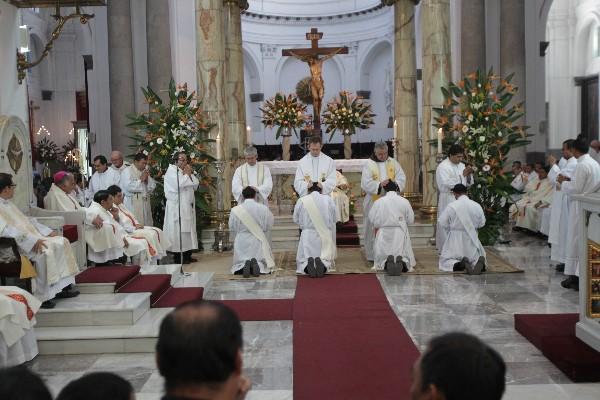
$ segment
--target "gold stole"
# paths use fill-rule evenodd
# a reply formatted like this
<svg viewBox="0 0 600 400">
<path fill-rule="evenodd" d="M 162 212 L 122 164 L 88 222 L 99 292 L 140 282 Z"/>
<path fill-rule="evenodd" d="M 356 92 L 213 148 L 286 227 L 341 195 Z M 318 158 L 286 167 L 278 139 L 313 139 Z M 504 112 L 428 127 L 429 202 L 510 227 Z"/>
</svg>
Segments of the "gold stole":
<svg viewBox="0 0 600 400">
<path fill-rule="evenodd" d="M 395 181 L 395 174 L 396 176 L 395 165 L 393 159 L 389 158 L 385 161 L 386 166 L 385 166 L 387 177 L 390 180 Z M 380 181 L 378 163 L 370 159 L 368 162 L 369 169 L 372 175 L 372 179 L 376 181 Z M 373 202 L 377 201 L 382 195 L 377 194 L 371 196 Z"/>
<path fill-rule="evenodd" d="M 241 176 L 243 188 L 248 187 L 249 185 L 248 168 L 248 164 L 244 164 L 243 166 L 242 164 Z M 259 186 L 263 184 L 264 176 L 264 168 L 261 164 L 257 164 L 257 186 Z"/>
</svg>

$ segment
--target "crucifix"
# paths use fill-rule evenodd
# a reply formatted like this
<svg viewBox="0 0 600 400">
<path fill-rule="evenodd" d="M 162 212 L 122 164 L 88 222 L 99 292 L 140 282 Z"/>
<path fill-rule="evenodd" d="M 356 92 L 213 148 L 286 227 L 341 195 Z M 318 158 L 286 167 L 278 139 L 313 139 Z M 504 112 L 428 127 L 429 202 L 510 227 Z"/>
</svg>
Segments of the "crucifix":
<svg viewBox="0 0 600 400">
<path fill-rule="evenodd" d="M 322 66 L 323 62 L 337 54 L 348 54 L 348 47 L 319 47 L 319 40 L 323 37 L 323 32 L 318 32 L 318 28 L 311 28 L 310 32 L 306 33 L 306 39 L 311 41 L 311 48 L 282 49 L 282 56 L 292 56 L 308 64 L 311 75 L 311 92 L 313 104 L 313 134 L 320 134 L 320 117 L 322 102 L 324 94 L 324 81 L 322 77 Z"/>
</svg>

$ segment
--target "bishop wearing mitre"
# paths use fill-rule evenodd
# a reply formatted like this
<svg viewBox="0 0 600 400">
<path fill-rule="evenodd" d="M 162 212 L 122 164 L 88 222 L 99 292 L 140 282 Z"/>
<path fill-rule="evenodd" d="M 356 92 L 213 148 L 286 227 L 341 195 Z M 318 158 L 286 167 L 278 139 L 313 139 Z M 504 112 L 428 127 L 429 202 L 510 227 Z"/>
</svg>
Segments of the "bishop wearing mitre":
<svg viewBox="0 0 600 400">
<path fill-rule="evenodd" d="M 308 194 L 308 189 L 315 184 L 320 188 L 323 195 L 330 195 L 336 186 L 336 175 L 335 162 L 328 156 L 321 152 L 322 144 L 322 140 L 320 136 L 316 135 L 309 138 L 309 153 L 304 156 L 299 162 L 295 175 L 294 188 L 300 198 Z"/>
<path fill-rule="evenodd" d="M 268 197 L 271 193 L 273 184 L 271 174 L 269 168 L 264 165 L 257 162 L 258 155 L 257 150 L 253 145 L 244 149 L 244 154 L 246 162 L 236 169 L 232 181 L 232 195 L 239 205 L 245 200 L 241 192 L 247 187 L 252 187 L 257 193 L 255 201 L 264 205 L 268 206 Z"/>
</svg>

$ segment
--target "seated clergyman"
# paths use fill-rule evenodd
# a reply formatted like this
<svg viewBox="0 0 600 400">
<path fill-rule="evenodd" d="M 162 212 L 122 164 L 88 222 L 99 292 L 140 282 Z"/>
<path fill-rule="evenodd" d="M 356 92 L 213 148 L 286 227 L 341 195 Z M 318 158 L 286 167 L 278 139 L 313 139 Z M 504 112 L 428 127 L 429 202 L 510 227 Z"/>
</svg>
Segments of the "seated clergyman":
<svg viewBox="0 0 600 400">
<path fill-rule="evenodd" d="M 298 224 L 302 231 L 298 245 L 296 260 L 297 266 L 297 273 L 307 273 L 311 278 L 323 277 L 326 272 L 334 267 L 336 252 L 336 239 L 335 235 L 336 213 L 335 205 L 330 196 L 321 194 L 321 188 L 316 182 L 308 190 L 308 195 L 301 197 L 296 203 L 293 216 L 294 222 Z"/>
<path fill-rule="evenodd" d="M 346 178 L 341 172 L 341 170 L 336 170 L 336 186 L 331 194 L 333 199 L 336 206 L 336 222 L 341 224 L 348 222 L 350 215 L 350 202 L 347 194 L 349 186 L 348 180 Z"/>
<path fill-rule="evenodd" d="M 484 227 L 486 219 L 482 207 L 476 202 L 469 199 L 466 186 L 458 184 L 452 188 L 456 201 L 450 203 L 438 219 L 439 226 L 446 231 L 447 237 L 442 249 L 439 261 L 439 270 L 444 271 L 466 271 L 470 274 L 478 274 L 485 271 L 486 253 L 478 237 L 477 229 Z"/>
<path fill-rule="evenodd" d="M 536 233 L 540 229 L 541 209 L 549 207 L 552 201 L 554 189 L 552 183 L 548 178 L 549 167 L 544 167 L 538 170 L 538 178 L 530 191 L 524 194 L 521 199 L 511 206 L 510 211 L 511 216 L 516 222 L 516 226 Z"/>
<path fill-rule="evenodd" d="M 243 203 L 231 209 L 229 221 L 229 230 L 235 234 L 233 262 L 231 269 L 232 274 L 242 274 L 247 279 L 250 275 L 257 276 L 271 272 L 275 266 L 270 245 L 270 231 L 274 222 L 273 215 L 267 206 L 256 201 L 257 197 L 257 191 L 249 186 L 242 190 Z"/>
<path fill-rule="evenodd" d="M 388 181 L 384 188 L 386 194 L 374 203 L 369 213 L 368 217 L 376 231 L 374 245 L 374 270 L 386 270 L 389 275 L 398 275 L 402 272 L 407 272 L 412 270 L 416 263 L 411 244 L 408 228 L 408 224 L 414 223 L 414 213 L 409 202 L 397 193 L 398 185 L 392 181 Z"/>
<path fill-rule="evenodd" d="M 167 254 L 166 249 L 170 247 L 170 242 L 161 229 L 150 226 L 145 226 L 139 223 L 132 212 L 124 205 L 124 194 L 120 187 L 116 185 L 112 185 L 107 190 L 113 197 L 113 205 L 118 211 L 117 217 L 115 218 L 131 238 L 135 239 L 146 240 L 148 249 L 147 258 L 152 264 L 158 261 Z"/>
<path fill-rule="evenodd" d="M 11 238 L 15 240 L 19 248 L 20 254 L 35 263 L 35 273 L 28 276 L 36 276 L 33 280 L 33 295 L 43 302 L 42 308 L 52 308 L 55 304 L 50 300 L 56 297 L 63 298 L 78 296 L 79 292 L 70 289 L 75 282 L 74 276 L 79 272 L 71 245 L 67 239 L 59 235 L 51 229 L 26 216 L 9 200 L 13 198 L 16 185 L 12 182 L 12 175 L 0 172 L 0 237 Z M 28 260 L 21 260 L 25 265 L 31 267 Z"/>
</svg>

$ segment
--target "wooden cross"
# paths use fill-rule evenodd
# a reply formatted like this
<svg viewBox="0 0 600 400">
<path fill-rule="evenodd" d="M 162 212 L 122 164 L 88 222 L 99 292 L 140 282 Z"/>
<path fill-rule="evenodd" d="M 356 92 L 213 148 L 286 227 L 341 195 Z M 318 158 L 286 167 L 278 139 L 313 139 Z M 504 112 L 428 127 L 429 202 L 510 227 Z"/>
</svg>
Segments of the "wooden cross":
<svg viewBox="0 0 600 400">
<path fill-rule="evenodd" d="M 306 39 L 311 41 L 311 48 L 282 49 L 282 56 L 292 56 L 304 62 L 308 63 L 311 74 L 311 93 L 313 100 L 313 134 L 320 134 L 320 114 L 324 90 L 324 82 L 322 78 L 322 63 L 326 60 L 337 54 L 348 54 L 348 47 L 319 47 L 319 40 L 322 39 L 323 33 L 319 32 L 317 28 L 311 28 L 310 32 L 306 33 Z"/>
</svg>

